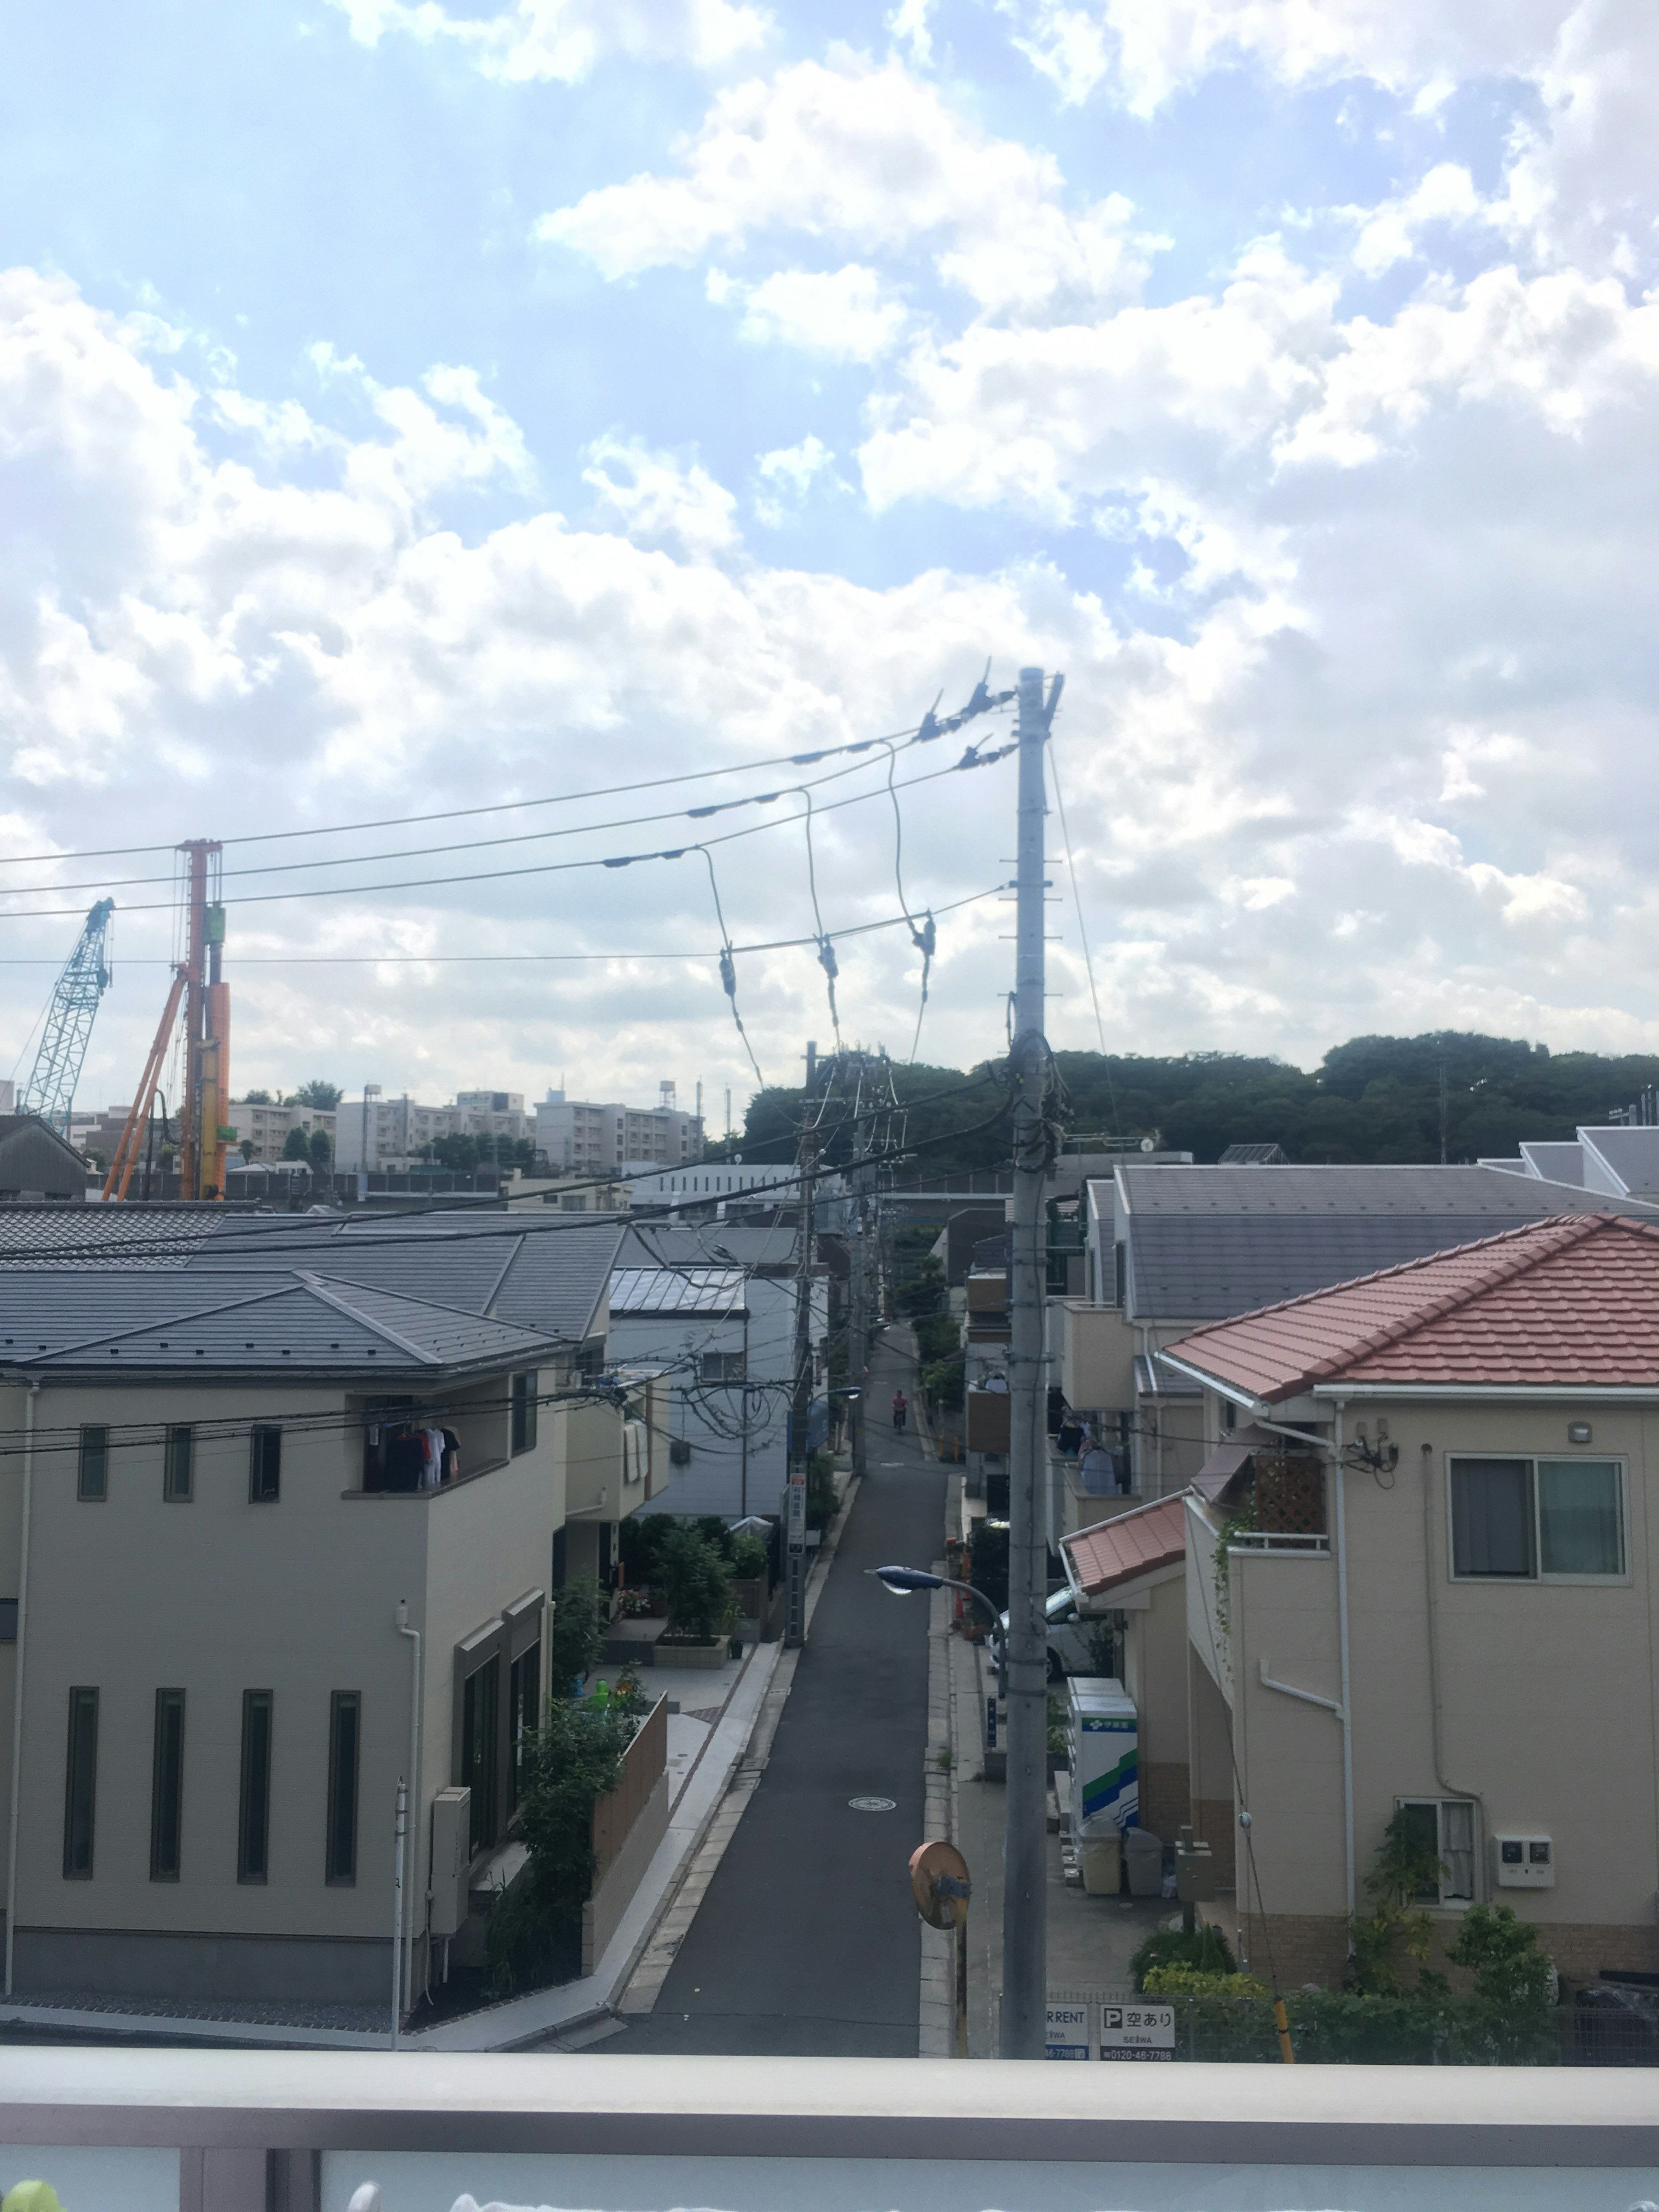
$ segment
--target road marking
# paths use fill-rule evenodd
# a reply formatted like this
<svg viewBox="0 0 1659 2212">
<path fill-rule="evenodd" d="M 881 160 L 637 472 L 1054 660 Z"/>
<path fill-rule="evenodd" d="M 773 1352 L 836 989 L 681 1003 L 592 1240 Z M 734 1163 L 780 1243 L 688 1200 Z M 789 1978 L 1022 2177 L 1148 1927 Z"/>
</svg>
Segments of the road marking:
<svg viewBox="0 0 1659 2212">
<path fill-rule="evenodd" d="M 890 1798 L 878 1796 L 860 1796 L 848 1801 L 850 1808 L 856 1810 L 872 1813 L 890 1811 L 896 1808 L 896 1802 Z"/>
</svg>

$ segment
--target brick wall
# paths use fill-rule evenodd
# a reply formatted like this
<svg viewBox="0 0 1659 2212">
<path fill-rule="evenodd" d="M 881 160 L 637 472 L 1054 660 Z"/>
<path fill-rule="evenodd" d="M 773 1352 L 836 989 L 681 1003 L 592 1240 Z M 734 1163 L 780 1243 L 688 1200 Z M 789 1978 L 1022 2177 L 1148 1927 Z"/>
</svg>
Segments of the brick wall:
<svg viewBox="0 0 1659 2212">
<path fill-rule="evenodd" d="M 1236 1833 L 1232 1799 L 1195 1799 L 1192 1800 L 1189 1816 L 1196 1838 L 1210 1844 L 1218 1885 L 1227 1889 L 1236 1886 Z"/>
<path fill-rule="evenodd" d="M 1174 1843 L 1180 1827 L 1189 1820 L 1188 1768 L 1184 1762 L 1148 1762 L 1140 1767 L 1139 1778 L 1139 1817 L 1140 1825 L 1166 1843 Z"/>
<path fill-rule="evenodd" d="M 1311 1981 L 1334 1989 L 1342 1984 L 1347 1955 L 1346 1925 L 1340 1916 L 1249 1915 L 1241 1918 L 1243 1945 L 1254 1972 L 1267 1979 L 1274 1972 L 1281 1987 L 1292 1988 Z M 1659 1972 L 1659 1925 L 1553 1923 L 1536 1922 L 1540 1942 L 1565 1979 L 1593 1982 L 1604 1966 Z M 1437 1918 L 1428 1966 L 1450 1974 L 1455 1987 L 1467 1986 L 1468 1976 L 1451 1965 L 1445 1953 L 1456 1936 L 1457 1922 L 1450 1917 Z"/>
<path fill-rule="evenodd" d="M 1312 1982 L 1328 1987 L 1340 1987 L 1347 1954 L 1347 1924 L 1343 1916 L 1264 1915 L 1240 1913 L 1241 1952 L 1249 1963 L 1249 1970 L 1264 1980 L 1275 1979 L 1282 1990 Z"/>
</svg>

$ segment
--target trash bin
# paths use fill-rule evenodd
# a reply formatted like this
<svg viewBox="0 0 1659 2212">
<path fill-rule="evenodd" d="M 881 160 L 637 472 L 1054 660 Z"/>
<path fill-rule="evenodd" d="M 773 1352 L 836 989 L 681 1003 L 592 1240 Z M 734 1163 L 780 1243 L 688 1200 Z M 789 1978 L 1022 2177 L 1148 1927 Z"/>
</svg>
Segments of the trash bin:
<svg viewBox="0 0 1659 2212">
<path fill-rule="evenodd" d="M 1130 1893 L 1135 1897 L 1156 1898 L 1160 1895 L 1163 1869 L 1163 1844 L 1157 1836 L 1138 1826 L 1125 1831 L 1123 1843 Z"/>
<path fill-rule="evenodd" d="M 1108 1834 L 1082 1839 L 1079 1855 L 1084 1888 L 1087 1894 L 1115 1896 L 1120 1893 L 1121 1869 L 1121 1839 L 1115 1829 Z"/>
</svg>

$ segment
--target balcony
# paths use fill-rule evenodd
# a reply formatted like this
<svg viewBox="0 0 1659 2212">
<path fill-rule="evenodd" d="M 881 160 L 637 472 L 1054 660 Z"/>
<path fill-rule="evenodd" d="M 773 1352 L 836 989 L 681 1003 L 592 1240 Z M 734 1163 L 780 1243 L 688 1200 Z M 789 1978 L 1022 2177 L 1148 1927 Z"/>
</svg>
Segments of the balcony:
<svg viewBox="0 0 1659 2212">
<path fill-rule="evenodd" d="M 875 2203 L 904 2212 L 993 2202 L 1014 2212 L 1091 2212 L 1091 2207 L 1221 2203 L 1249 2212 L 1293 2204 L 1339 2204 L 1359 2212 L 1440 2212 L 1448 2204 L 1618 2212 L 1651 2192 L 1659 2156 L 1659 2116 L 1644 2070 L 1171 2065 L 1103 2068 L 933 2060 L 245 2052 L 29 2049 L 9 2051 L 0 2104 L 7 2175 L 46 2179 L 70 2212 L 343 2212 L 368 2183 L 381 2212 L 445 2212 L 459 2197 L 515 2205 L 810 2205 L 815 2212 L 858 2212 Z"/>
</svg>

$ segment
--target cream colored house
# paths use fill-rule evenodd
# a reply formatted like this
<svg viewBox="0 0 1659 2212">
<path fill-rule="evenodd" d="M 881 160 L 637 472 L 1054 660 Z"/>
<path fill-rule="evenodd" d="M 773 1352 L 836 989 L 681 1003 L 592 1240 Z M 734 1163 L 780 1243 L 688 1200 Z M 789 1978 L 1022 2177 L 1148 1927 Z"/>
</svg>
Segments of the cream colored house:
<svg viewBox="0 0 1659 2212">
<path fill-rule="evenodd" d="M 1564 1973 L 1659 1967 L 1659 1654 L 1654 1622 L 1659 1594 L 1659 1229 L 1616 1214 L 1578 1214 L 1547 1220 L 1193 1333 L 1166 1353 L 1204 1389 L 1212 1460 L 1184 1503 L 1191 1796 L 1194 1822 L 1218 1848 L 1249 1810 L 1250 1852 L 1237 1855 L 1237 1906 L 1244 1954 L 1283 1984 L 1340 1976 L 1368 1869 L 1395 1813 L 1407 1808 L 1445 1869 L 1429 1905 L 1446 1940 L 1472 1902 L 1502 1901 L 1534 1923 Z"/>
<path fill-rule="evenodd" d="M 584 1246 L 489 1218 L 488 1234 L 428 1225 L 241 1218 L 180 1260 L 128 1247 L 119 1265 L 0 1266 L 0 1594 L 1 1713 L 9 1989 L 223 2002 L 386 2008 L 391 1998 L 395 1806 L 400 1779 L 410 1802 L 402 1990 L 409 2005 L 510 1841 L 516 1741 L 540 1709 L 549 1602 L 556 1601 L 567 1523 L 611 1527 L 666 1480 L 653 1380 L 601 1382 L 605 1281 L 616 1237 L 579 1230 Z"/>
</svg>

